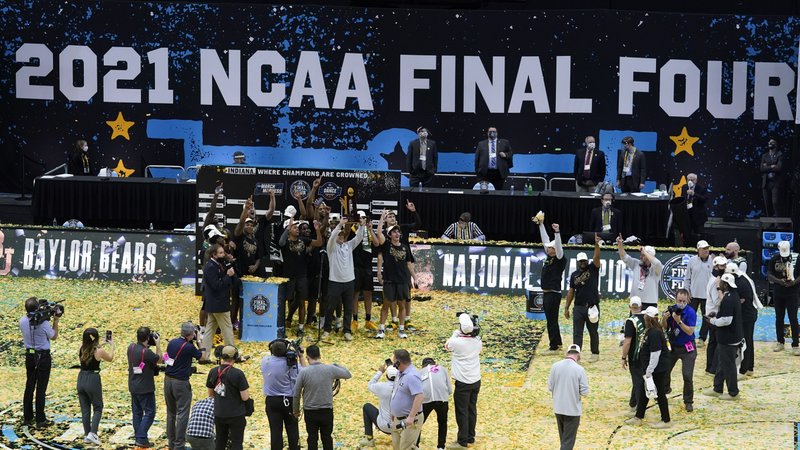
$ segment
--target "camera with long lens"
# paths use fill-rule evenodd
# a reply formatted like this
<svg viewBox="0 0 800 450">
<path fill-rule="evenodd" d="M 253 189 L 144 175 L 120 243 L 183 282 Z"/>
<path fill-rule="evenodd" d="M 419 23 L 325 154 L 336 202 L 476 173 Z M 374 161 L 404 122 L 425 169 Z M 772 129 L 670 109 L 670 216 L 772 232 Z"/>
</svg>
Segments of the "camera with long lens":
<svg viewBox="0 0 800 450">
<path fill-rule="evenodd" d="M 467 314 L 471 320 L 473 325 L 473 329 L 471 333 L 465 334 L 473 337 L 477 337 L 480 332 L 480 320 L 478 315 L 471 315 L 466 311 L 456 312 L 456 317 L 459 318 L 463 314 Z"/>
<path fill-rule="evenodd" d="M 304 351 L 300 344 L 302 338 L 294 340 L 287 340 L 287 352 L 286 354 L 287 366 L 292 367 L 296 366 L 298 362 L 298 355 L 302 355 Z"/>
<path fill-rule="evenodd" d="M 35 310 L 27 313 L 31 325 L 36 326 L 46 321 L 50 320 L 52 316 L 61 317 L 64 313 L 64 307 L 61 303 L 65 300 L 54 301 L 50 301 L 46 299 L 39 299 L 37 307 Z"/>
</svg>

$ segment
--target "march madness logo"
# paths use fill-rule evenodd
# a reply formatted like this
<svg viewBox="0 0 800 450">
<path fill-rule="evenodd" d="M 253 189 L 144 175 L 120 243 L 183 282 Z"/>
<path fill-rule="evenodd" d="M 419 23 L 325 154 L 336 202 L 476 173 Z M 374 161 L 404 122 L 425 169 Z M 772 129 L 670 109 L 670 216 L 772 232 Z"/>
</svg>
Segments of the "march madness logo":
<svg viewBox="0 0 800 450">
<path fill-rule="evenodd" d="M 663 267 L 660 284 L 663 292 L 671 299 L 674 299 L 676 291 L 684 287 L 684 283 L 688 262 L 691 256 L 687 254 L 677 255 L 668 260 Z"/>
<path fill-rule="evenodd" d="M 261 295 L 257 295 L 252 298 L 250 304 L 251 309 L 256 315 L 260 316 L 268 312 L 270 308 L 270 303 L 269 299 L 265 296 Z"/>
</svg>

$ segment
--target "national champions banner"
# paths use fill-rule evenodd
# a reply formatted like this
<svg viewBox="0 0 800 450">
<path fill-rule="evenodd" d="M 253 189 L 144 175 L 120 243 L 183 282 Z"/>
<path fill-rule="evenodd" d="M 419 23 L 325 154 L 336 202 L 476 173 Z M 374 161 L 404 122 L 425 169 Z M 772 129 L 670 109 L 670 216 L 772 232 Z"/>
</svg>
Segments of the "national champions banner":
<svg viewBox="0 0 800 450">
<path fill-rule="evenodd" d="M 0 277 L 25 277 L 55 279 L 84 279 L 129 282 L 146 282 L 191 284 L 195 282 L 195 275 L 193 271 L 195 250 L 194 234 L 146 231 L 61 228 L 15 227 L 0 225 Z"/>
<path fill-rule="evenodd" d="M 540 289 L 541 270 L 546 256 L 543 247 L 519 247 L 412 244 L 412 251 L 416 260 L 415 265 L 418 283 L 421 290 L 439 290 L 487 295 L 524 295 L 526 290 Z M 620 259 L 616 248 L 603 248 L 600 255 L 599 292 L 602 299 L 627 299 L 635 277 Z M 659 281 L 659 298 L 674 298 L 676 290 L 683 287 L 687 263 L 692 254 L 659 250 L 656 257 L 664 264 Z M 577 269 L 576 255 L 585 251 L 591 260 L 593 256 L 593 248 L 564 248 L 564 257 L 568 259 L 562 283 L 562 291 L 565 296 L 569 286 L 570 274 Z M 630 255 L 638 259 L 639 253 L 631 251 Z"/>
<path fill-rule="evenodd" d="M 710 189 L 709 210 L 715 216 L 757 216 L 762 213 L 759 158 L 770 135 L 785 149 L 792 145 L 796 120 L 798 17 L 673 14 L 620 11 L 449 11 L 159 2 L 89 1 L 55 3 L 5 0 L 0 3 L 4 61 L 0 66 L 0 93 L 6 113 L 0 116 L 1 177 L 10 189 L 17 188 L 24 163 L 26 181 L 63 162 L 75 139 L 87 139 L 92 165 L 140 177 L 148 164 L 229 164 L 234 151 L 243 151 L 249 164 L 291 167 L 359 168 L 370 170 L 404 170 L 406 149 L 418 126 L 426 126 L 439 144 L 439 172 L 473 172 L 475 142 L 485 138 L 487 126 L 498 126 L 500 136 L 512 141 L 515 174 L 571 175 L 575 150 L 587 135 L 594 135 L 607 158 L 609 180 L 615 179 L 621 138 L 630 135 L 647 158 L 647 190 L 661 184 L 682 186 L 688 173 L 695 172 Z"/>
</svg>

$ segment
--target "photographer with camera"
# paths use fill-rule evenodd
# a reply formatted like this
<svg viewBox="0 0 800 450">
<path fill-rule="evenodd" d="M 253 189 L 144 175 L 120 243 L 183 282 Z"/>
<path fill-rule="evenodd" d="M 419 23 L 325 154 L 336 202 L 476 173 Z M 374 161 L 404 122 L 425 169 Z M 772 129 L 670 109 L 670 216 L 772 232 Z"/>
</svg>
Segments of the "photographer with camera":
<svg viewBox="0 0 800 450">
<path fill-rule="evenodd" d="M 373 426 L 377 427 L 379 431 L 390 436 L 391 432 L 391 415 L 390 406 L 395 380 L 398 374 L 398 370 L 394 366 L 390 359 L 386 359 L 384 363 L 380 366 L 368 383 L 368 390 L 379 398 L 377 409 L 372 403 L 365 403 L 362 408 L 365 433 L 364 438 L 360 440 L 359 447 L 375 447 L 375 443 L 373 437 Z M 385 373 L 387 381 L 383 382 L 379 382 L 380 378 Z"/>
<path fill-rule="evenodd" d="M 446 367 L 437 365 L 434 359 L 430 357 L 425 357 L 422 362 L 422 369 L 420 372 L 421 379 L 423 383 L 423 425 L 431 414 L 436 411 L 438 428 L 437 439 L 437 449 L 444 449 L 446 444 L 447 430 L 447 419 L 449 407 L 449 398 L 452 393 L 452 387 Z M 419 449 L 419 438 L 416 445 Z"/>
<path fill-rule="evenodd" d="M 252 400 L 249 395 L 249 385 L 244 372 L 232 366 L 239 358 L 238 350 L 233 346 L 226 345 L 217 347 L 214 352 L 214 356 L 221 361 L 219 366 L 210 370 L 206 382 L 209 396 L 214 396 L 214 408 L 216 435 L 215 450 L 241 450 L 243 446 L 244 432 L 247 424 L 246 417 L 252 414 Z"/>
<path fill-rule="evenodd" d="M 693 374 L 697 353 L 695 345 L 695 328 L 697 320 L 696 311 L 690 306 L 691 294 L 687 289 L 677 289 L 675 304 L 668 307 L 662 318 L 662 325 L 665 329 L 671 347 L 669 371 L 666 380 L 666 393 L 671 393 L 671 374 L 678 360 L 682 360 L 683 392 L 683 399 L 687 413 L 693 411 Z"/>
<path fill-rule="evenodd" d="M 270 433 L 271 450 L 281 450 L 283 446 L 283 428 L 285 427 L 290 450 L 299 450 L 299 428 L 297 418 L 293 415 L 292 406 L 295 385 L 301 369 L 298 364 L 304 368 L 308 365 L 303 351 L 299 344 L 285 339 L 276 339 L 269 344 L 270 356 L 265 356 L 261 362 L 261 370 L 263 381 L 263 393 L 265 397 L 265 409 L 269 423 Z"/>
<path fill-rule="evenodd" d="M 197 329 L 192 322 L 186 322 L 181 325 L 181 337 L 169 341 L 163 359 L 165 363 L 164 394 L 167 413 L 167 430 L 168 446 L 170 450 L 181 450 L 185 449 L 186 431 L 188 423 L 192 397 L 192 390 L 189 378 L 195 371 L 192 366 L 192 359 L 201 359 L 203 352 L 194 345 L 197 338 Z"/>
<path fill-rule="evenodd" d="M 63 315 L 63 306 L 30 296 L 25 302 L 26 315 L 19 320 L 19 327 L 22 334 L 25 351 L 26 382 L 23 399 L 23 425 L 31 425 L 34 418 L 34 392 L 36 397 L 35 404 L 35 421 L 37 427 L 45 427 L 53 424 L 45 416 L 45 398 L 50 376 L 52 362 L 50 352 L 50 341 L 57 339 L 59 318 Z M 49 319 L 53 317 L 52 326 Z"/>
<path fill-rule="evenodd" d="M 392 440 L 392 446 L 394 450 L 410 450 L 415 449 L 420 435 L 423 423 L 422 410 L 422 405 L 424 398 L 420 374 L 412 364 L 409 352 L 404 349 L 398 349 L 393 352 L 394 360 L 394 367 L 399 371 L 395 380 L 390 402 L 390 420 Z"/>
<path fill-rule="evenodd" d="M 452 374 L 455 381 L 455 388 L 453 396 L 456 410 L 456 419 L 458 427 L 457 442 L 448 446 L 448 448 L 459 449 L 464 449 L 475 442 L 475 430 L 477 419 L 477 401 L 481 386 L 480 355 L 482 348 L 482 342 L 478 336 L 477 316 L 471 316 L 466 313 L 458 313 L 459 327 L 448 340 L 445 345 L 446 350 L 452 352 Z"/>
<path fill-rule="evenodd" d="M 203 348 L 209 349 L 213 348 L 213 338 L 218 326 L 221 331 L 226 346 L 233 346 L 234 342 L 233 328 L 230 313 L 230 291 L 232 284 L 232 277 L 236 274 L 232 264 L 226 260 L 224 247 L 218 244 L 213 244 L 206 253 L 206 262 L 203 269 L 203 277 L 202 288 L 204 309 L 207 314 L 207 321 L 203 341 Z M 210 364 L 207 354 L 206 359 L 202 359 L 200 363 Z"/>
<path fill-rule="evenodd" d="M 158 371 L 157 365 L 162 362 L 160 339 L 158 333 L 153 332 L 147 327 L 140 327 L 136 334 L 136 343 L 130 344 L 127 350 L 128 372 L 128 387 L 131 394 L 132 420 L 136 446 L 146 448 L 153 447 L 148 438 L 148 432 L 154 420 L 156 411 L 154 378 Z M 148 347 L 155 346 L 155 353 Z"/>
<path fill-rule="evenodd" d="M 110 331 L 107 331 L 105 341 L 101 342 L 97 328 L 88 328 L 83 331 L 82 342 L 79 352 L 80 370 L 77 380 L 77 392 L 81 410 L 82 421 L 84 432 L 84 442 L 97 445 L 101 445 L 98 434 L 99 424 L 102 417 L 103 399 L 102 384 L 100 374 L 100 361 L 112 362 L 114 355 L 114 346 Z"/>
<path fill-rule="evenodd" d="M 332 432 L 334 423 L 333 404 L 333 385 L 337 380 L 352 378 L 351 374 L 347 369 L 336 364 L 322 364 L 319 346 L 313 345 L 305 350 L 310 363 L 302 372 L 301 370 L 294 387 L 293 402 L 293 410 L 295 417 L 300 417 L 300 405 L 302 396 L 303 410 L 305 414 L 305 422 L 307 434 L 307 450 L 317 450 L 320 439 L 324 450 L 333 450 Z"/>
</svg>

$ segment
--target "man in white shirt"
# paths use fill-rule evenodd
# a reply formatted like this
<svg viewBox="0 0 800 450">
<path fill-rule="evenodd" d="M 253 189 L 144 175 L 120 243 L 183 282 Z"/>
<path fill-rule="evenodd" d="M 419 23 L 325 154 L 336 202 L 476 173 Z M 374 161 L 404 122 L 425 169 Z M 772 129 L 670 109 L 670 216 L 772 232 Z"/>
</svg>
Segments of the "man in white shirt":
<svg viewBox="0 0 800 450">
<path fill-rule="evenodd" d="M 446 444 L 447 430 L 447 423 L 449 407 L 449 398 L 452 393 L 452 387 L 446 367 L 437 365 L 433 358 L 427 357 L 422 360 L 422 369 L 420 372 L 423 388 L 423 412 L 424 416 L 423 423 L 426 422 L 431 413 L 436 412 L 438 429 L 437 436 L 437 450 L 444 450 Z M 420 448 L 419 439 L 416 446 Z"/>
<path fill-rule="evenodd" d="M 690 292 L 691 296 L 691 308 L 702 317 L 706 311 L 707 286 L 713 269 L 712 261 L 709 250 L 709 243 L 703 239 L 697 242 L 697 254 L 691 257 L 687 263 L 686 273 L 684 279 L 684 288 Z M 700 338 L 697 342 L 697 347 L 702 347 L 707 339 L 708 333 L 708 327 L 703 323 L 700 328 L 699 334 Z"/>
<path fill-rule="evenodd" d="M 655 256 L 656 252 L 655 248 L 651 246 L 645 246 L 640 248 L 640 259 L 633 258 L 624 251 L 622 235 L 617 237 L 618 252 L 620 259 L 624 262 L 627 269 L 630 270 L 633 278 L 630 293 L 630 297 L 639 297 L 642 302 L 642 311 L 650 306 L 657 307 L 658 297 L 658 286 L 661 276 L 663 265 Z"/>
<path fill-rule="evenodd" d="M 553 407 L 556 418 L 562 450 L 570 450 L 574 448 L 577 433 L 582 413 L 582 402 L 581 397 L 589 394 L 588 378 L 585 371 L 580 365 L 580 347 L 573 343 L 568 349 L 566 357 L 552 366 L 547 382 L 548 389 L 553 395 Z"/>
<path fill-rule="evenodd" d="M 445 349 L 452 352 L 452 375 L 455 380 L 454 399 L 458 429 L 458 442 L 450 444 L 447 448 L 454 449 L 466 449 L 469 444 L 475 444 L 475 429 L 477 418 L 477 401 L 481 384 L 480 361 L 480 353 L 482 349 L 482 342 L 475 332 L 475 326 L 469 314 L 463 313 L 459 315 L 459 328 L 445 344 Z"/>
<path fill-rule="evenodd" d="M 375 447 L 373 435 L 373 426 L 377 427 L 380 431 L 387 435 L 391 434 L 390 424 L 391 420 L 390 406 L 393 388 L 398 371 L 394 366 L 383 364 L 376 372 L 368 384 L 369 391 L 378 397 L 379 403 L 378 408 L 368 402 L 363 405 L 363 415 L 365 431 L 365 436 L 359 443 L 359 447 Z M 383 382 L 379 382 L 380 377 L 385 373 L 387 381 Z"/>
<path fill-rule="evenodd" d="M 353 250 L 359 246 L 364 238 L 366 228 L 359 222 L 353 239 L 348 241 L 349 228 L 356 223 L 350 222 L 339 222 L 332 231 L 327 243 L 327 252 L 329 263 L 329 279 L 327 297 L 327 307 L 322 340 L 326 340 L 329 336 L 334 318 L 334 313 L 339 304 L 344 304 L 344 321 L 343 326 L 344 338 L 347 342 L 352 340 L 351 328 L 353 308 L 354 286 L 355 276 L 353 258 Z"/>
</svg>

